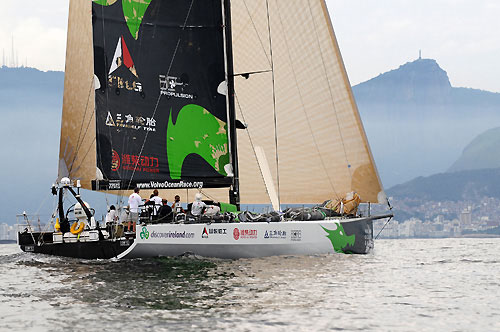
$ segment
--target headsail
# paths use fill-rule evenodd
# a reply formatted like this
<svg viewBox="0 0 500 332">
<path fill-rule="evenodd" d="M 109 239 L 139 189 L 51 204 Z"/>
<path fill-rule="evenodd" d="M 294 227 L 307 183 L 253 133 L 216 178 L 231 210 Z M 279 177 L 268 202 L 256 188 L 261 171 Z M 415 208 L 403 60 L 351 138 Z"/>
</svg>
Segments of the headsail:
<svg viewBox="0 0 500 332">
<path fill-rule="evenodd" d="M 382 188 L 352 93 L 324 0 L 237 0 L 232 2 L 233 26 L 234 71 L 240 74 L 236 79 L 237 114 L 246 121 L 252 142 L 243 134 L 238 135 L 242 200 L 251 203 L 261 203 L 265 194 L 265 187 L 260 179 L 252 145 L 263 147 L 272 170 L 275 185 L 279 190 L 282 203 L 315 203 L 353 191 L 358 192 L 363 201 L 378 202 L 378 196 Z"/>
</svg>

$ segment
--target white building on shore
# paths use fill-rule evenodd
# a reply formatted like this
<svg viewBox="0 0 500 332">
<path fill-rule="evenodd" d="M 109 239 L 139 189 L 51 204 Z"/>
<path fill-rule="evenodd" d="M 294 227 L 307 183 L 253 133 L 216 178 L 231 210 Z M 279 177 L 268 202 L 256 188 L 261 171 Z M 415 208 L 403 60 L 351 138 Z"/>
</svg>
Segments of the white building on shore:
<svg viewBox="0 0 500 332">
<path fill-rule="evenodd" d="M 14 227 L 9 225 L 5 223 L 1 223 L 3 224 L 0 224 L 0 240 L 15 240 L 16 238 L 16 233 Z"/>
</svg>

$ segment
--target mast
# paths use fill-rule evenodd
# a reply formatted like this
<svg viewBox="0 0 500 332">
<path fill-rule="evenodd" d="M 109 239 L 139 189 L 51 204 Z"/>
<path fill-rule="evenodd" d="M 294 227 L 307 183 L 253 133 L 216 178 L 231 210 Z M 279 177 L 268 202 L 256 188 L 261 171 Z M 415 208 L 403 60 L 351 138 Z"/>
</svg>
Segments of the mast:
<svg viewBox="0 0 500 332">
<path fill-rule="evenodd" d="M 239 210 L 240 206 L 239 177 L 237 148 L 236 125 L 236 117 L 234 97 L 234 79 L 233 56 L 232 43 L 231 20 L 231 7 L 230 0 L 223 0 L 224 12 L 225 39 L 226 51 L 226 59 L 228 87 L 228 116 L 229 114 L 228 123 L 228 128 L 230 135 L 231 154 L 233 171 L 233 183 L 229 193 L 229 198 L 230 204 L 236 205 Z"/>
</svg>

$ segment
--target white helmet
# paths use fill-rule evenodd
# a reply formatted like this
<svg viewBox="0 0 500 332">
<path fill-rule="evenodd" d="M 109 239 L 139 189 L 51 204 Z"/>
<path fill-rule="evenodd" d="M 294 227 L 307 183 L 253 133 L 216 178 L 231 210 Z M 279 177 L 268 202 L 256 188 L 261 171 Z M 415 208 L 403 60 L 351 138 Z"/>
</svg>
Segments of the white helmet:
<svg viewBox="0 0 500 332">
<path fill-rule="evenodd" d="M 197 201 L 201 201 L 202 199 L 202 194 L 201 193 L 197 193 L 195 196 L 195 200 Z"/>
</svg>

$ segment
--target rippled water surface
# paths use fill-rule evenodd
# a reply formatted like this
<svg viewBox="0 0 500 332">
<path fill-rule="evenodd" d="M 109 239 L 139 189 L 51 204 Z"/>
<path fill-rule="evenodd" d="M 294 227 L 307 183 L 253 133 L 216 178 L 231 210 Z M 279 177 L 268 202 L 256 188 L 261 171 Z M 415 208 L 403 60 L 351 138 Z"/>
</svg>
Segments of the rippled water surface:
<svg viewBox="0 0 500 332">
<path fill-rule="evenodd" d="M 374 253 L 367 255 L 337 255 L 284 257 L 234 260 L 213 260 L 190 257 L 118 261 L 89 261 L 23 253 L 14 245 L 0 245 L 0 330 L 60 331 L 65 330 L 128 330 L 132 331 L 193 330 L 275 331 L 348 330 L 403 331 L 500 331 L 500 239 L 446 239 L 442 240 L 377 240 Z"/>
</svg>

